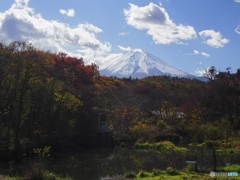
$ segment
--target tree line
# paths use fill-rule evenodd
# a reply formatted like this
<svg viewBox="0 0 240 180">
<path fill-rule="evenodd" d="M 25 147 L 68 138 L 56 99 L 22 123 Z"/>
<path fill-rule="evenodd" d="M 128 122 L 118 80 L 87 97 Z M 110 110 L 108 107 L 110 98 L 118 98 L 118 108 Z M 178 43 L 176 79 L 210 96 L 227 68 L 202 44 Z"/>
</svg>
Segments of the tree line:
<svg viewBox="0 0 240 180">
<path fill-rule="evenodd" d="M 190 143 L 201 143 L 207 140 L 214 140 L 225 139 L 230 136 L 239 136 L 240 124 L 240 68 L 236 73 L 224 72 L 215 73 L 214 68 L 210 68 L 205 75 L 211 80 L 204 82 L 199 80 L 165 76 L 152 76 L 141 79 L 109 77 L 101 76 L 97 65 L 85 65 L 82 58 L 71 57 L 64 53 L 56 53 L 40 50 L 30 44 L 23 42 L 13 42 L 7 45 L 0 42 L 0 141 L 6 142 L 8 146 L 16 150 L 36 143 L 36 139 L 41 139 L 56 136 L 71 136 L 96 132 L 99 117 L 109 124 L 109 128 L 115 140 L 144 141 L 157 141 L 165 139 L 175 142 Z"/>
</svg>

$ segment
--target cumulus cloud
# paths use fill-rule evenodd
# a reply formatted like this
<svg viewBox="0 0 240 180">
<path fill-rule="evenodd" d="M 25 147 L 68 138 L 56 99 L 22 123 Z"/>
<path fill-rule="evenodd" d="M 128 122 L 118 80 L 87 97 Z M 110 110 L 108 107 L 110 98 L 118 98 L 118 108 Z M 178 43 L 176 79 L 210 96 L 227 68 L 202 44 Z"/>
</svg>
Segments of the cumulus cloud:
<svg viewBox="0 0 240 180">
<path fill-rule="evenodd" d="M 201 55 L 206 57 L 210 57 L 210 55 L 204 52 L 199 52 L 198 50 L 194 50 L 193 54 L 194 53 L 196 55 L 200 54 Z"/>
<path fill-rule="evenodd" d="M 66 15 L 70 17 L 74 17 L 75 14 L 75 10 L 73 9 L 63 10 L 65 9 L 60 9 L 60 13 Z"/>
<path fill-rule="evenodd" d="M 37 47 L 55 52 L 62 51 L 75 56 L 79 56 L 83 57 L 90 58 L 106 54 L 111 50 L 111 44 L 108 42 L 101 42 L 97 39 L 96 34 L 103 32 L 101 29 L 89 23 L 79 24 L 77 26 L 73 27 L 67 24 L 65 24 L 56 20 L 48 20 L 44 18 L 39 14 L 35 13 L 33 8 L 28 7 L 29 0 L 15 0 L 14 4 L 12 5 L 10 9 L 0 14 L 0 34 L 1 40 L 7 43 L 14 41 L 24 41 L 32 44 Z"/>
<path fill-rule="evenodd" d="M 223 38 L 220 32 L 217 32 L 213 30 L 205 30 L 200 32 L 199 33 L 199 34 L 204 41 L 203 42 L 208 45 L 216 48 L 224 47 L 225 44 L 229 43 L 229 39 Z"/>
<path fill-rule="evenodd" d="M 140 7 L 136 5 L 130 3 L 129 6 L 130 5 L 129 9 L 124 9 L 124 13 L 127 24 L 134 27 L 139 30 L 147 30 L 147 34 L 150 35 L 156 44 L 169 44 L 173 43 L 180 44 L 184 44 L 182 40 L 190 40 L 196 38 L 196 33 L 193 27 L 180 24 L 178 25 L 173 22 L 170 18 L 168 14 L 161 4 L 157 5 L 153 3 L 149 3 L 149 5 L 142 7 Z"/>
</svg>

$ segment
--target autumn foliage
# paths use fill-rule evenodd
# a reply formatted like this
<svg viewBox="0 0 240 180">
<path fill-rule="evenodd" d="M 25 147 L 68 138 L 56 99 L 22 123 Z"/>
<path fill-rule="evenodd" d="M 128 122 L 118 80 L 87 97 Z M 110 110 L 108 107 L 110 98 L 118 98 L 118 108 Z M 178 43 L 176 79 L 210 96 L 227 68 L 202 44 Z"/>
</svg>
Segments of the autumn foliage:
<svg viewBox="0 0 240 180">
<path fill-rule="evenodd" d="M 182 78 L 163 76 L 153 76 L 141 79 L 109 77 L 100 76 L 97 65 L 85 65 L 82 58 L 71 57 L 64 53 L 54 53 L 43 51 L 23 42 L 12 42 L 8 46 L 0 42 L 0 141 L 7 142 L 9 146 L 16 148 L 26 147 L 35 143 L 37 138 L 41 139 L 56 136 L 71 136 L 96 132 L 99 114 L 101 113 L 101 120 L 109 123 L 110 130 L 115 140 L 148 141 L 168 140 L 185 143 L 195 142 L 199 143 L 209 140 L 223 139 L 234 134 L 238 134 L 240 129 L 240 71 L 235 73 L 221 72 L 217 74 L 207 82 Z"/>
</svg>

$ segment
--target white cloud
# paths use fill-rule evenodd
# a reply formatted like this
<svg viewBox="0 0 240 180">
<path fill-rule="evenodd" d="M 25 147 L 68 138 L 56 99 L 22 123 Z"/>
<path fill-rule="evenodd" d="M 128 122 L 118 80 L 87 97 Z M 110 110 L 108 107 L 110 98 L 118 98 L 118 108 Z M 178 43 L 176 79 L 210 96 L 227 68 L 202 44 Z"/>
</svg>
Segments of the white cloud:
<svg viewBox="0 0 240 180">
<path fill-rule="evenodd" d="M 75 13 L 75 10 L 73 9 L 63 10 L 65 9 L 60 9 L 60 13 L 65 15 L 65 14 L 70 17 L 74 17 Z"/>
<path fill-rule="evenodd" d="M 201 55 L 206 57 L 210 57 L 210 55 L 204 52 L 199 52 L 198 50 L 194 50 L 193 54 L 194 53 L 196 55 L 200 54 Z"/>
<path fill-rule="evenodd" d="M 129 34 L 131 32 L 121 32 L 117 35 L 121 35 L 121 36 Z"/>
<path fill-rule="evenodd" d="M 10 9 L 0 14 L 0 34 L 1 40 L 7 43 L 14 41 L 24 41 L 30 43 L 39 48 L 56 52 L 62 51 L 75 56 L 79 56 L 88 58 L 97 57 L 104 54 L 108 53 L 111 49 L 111 44 L 108 42 L 101 42 L 97 39 L 96 34 L 103 32 L 101 29 L 89 23 L 79 24 L 75 27 L 63 23 L 56 20 L 48 20 L 43 18 L 40 14 L 36 14 L 32 8 L 28 7 L 29 0 L 15 0 L 15 2 Z"/>
<path fill-rule="evenodd" d="M 129 47 L 125 47 L 118 45 L 118 47 L 121 51 L 125 51 L 130 52 L 130 51 L 139 52 L 143 52 L 143 50 L 138 48 L 134 48 L 136 49 Z"/>
<path fill-rule="evenodd" d="M 197 54 L 199 54 L 199 51 L 195 50 L 194 51 L 195 56 Z"/>
<path fill-rule="evenodd" d="M 118 45 L 118 48 L 123 51 L 131 51 L 133 49 L 130 47 L 125 47 Z"/>
<path fill-rule="evenodd" d="M 168 14 L 161 4 L 157 5 L 153 3 L 148 3 L 150 4 L 144 7 L 140 7 L 136 5 L 130 3 L 129 5 L 130 5 L 129 9 L 124 9 L 125 18 L 127 23 L 137 29 L 142 30 L 147 30 L 147 34 L 151 36 L 156 44 L 169 44 L 173 43 L 180 44 L 185 44 L 181 41 L 186 40 L 190 40 L 196 38 L 196 33 L 193 27 L 191 26 L 187 26 L 180 24 L 178 25 L 173 22 L 170 18 Z"/>
<path fill-rule="evenodd" d="M 15 0 L 15 3 L 21 5 L 28 5 L 29 0 Z"/>
<path fill-rule="evenodd" d="M 202 55 L 206 57 L 210 57 L 210 55 L 204 52 L 201 52 L 201 56 Z"/>
<path fill-rule="evenodd" d="M 235 2 L 240 3 L 240 0 L 235 0 Z"/>
<path fill-rule="evenodd" d="M 206 30 L 199 32 L 199 34 L 204 41 L 204 43 L 210 46 L 217 48 L 224 47 L 225 44 L 229 43 L 229 40 L 225 38 L 223 38 L 220 32 L 217 32 L 213 30 Z"/>
</svg>

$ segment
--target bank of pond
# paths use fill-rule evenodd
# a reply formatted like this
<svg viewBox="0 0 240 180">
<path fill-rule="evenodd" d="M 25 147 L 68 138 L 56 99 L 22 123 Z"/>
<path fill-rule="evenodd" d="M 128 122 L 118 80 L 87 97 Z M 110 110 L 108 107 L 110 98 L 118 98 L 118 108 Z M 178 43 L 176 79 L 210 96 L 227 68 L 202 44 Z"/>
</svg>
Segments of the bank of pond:
<svg viewBox="0 0 240 180">
<path fill-rule="evenodd" d="M 210 172 L 214 170 L 216 172 L 235 172 L 240 173 L 240 152 L 227 149 L 216 149 L 211 146 L 209 147 L 204 145 L 179 147 L 168 141 L 162 141 L 164 142 L 151 143 L 147 142 L 141 143 L 135 143 L 135 145 L 129 147 L 127 144 L 123 143 L 113 148 L 88 148 L 90 149 L 76 147 L 74 148 L 68 148 L 60 152 L 55 153 L 51 152 L 51 147 L 34 148 L 32 156 L 22 158 L 20 162 L 10 160 L 0 163 L 0 178 L 10 180 L 30 179 L 67 180 L 75 179 L 94 180 L 121 179 L 141 179 L 145 180 L 168 179 L 211 179 Z M 195 159 L 191 161 L 185 157 L 194 157 Z M 237 175 L 230 178 L 240 179 Z M 218 179 L 220 177 L 214 177 Z M 222 177 L 223 179 L 228 177 Z"/>
</svg>

